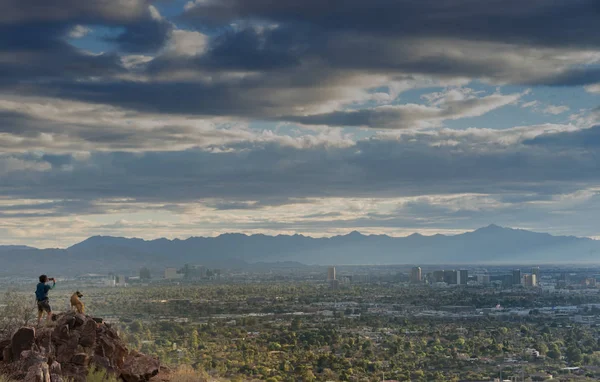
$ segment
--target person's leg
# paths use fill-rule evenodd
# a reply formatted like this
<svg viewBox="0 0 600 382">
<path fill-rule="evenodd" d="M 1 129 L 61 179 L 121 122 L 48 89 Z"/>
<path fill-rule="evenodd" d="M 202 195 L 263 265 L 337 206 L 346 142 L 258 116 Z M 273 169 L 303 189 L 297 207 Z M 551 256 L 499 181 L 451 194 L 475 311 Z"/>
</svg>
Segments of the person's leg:
<svg viewBox="0 0 600 382">
<path fill-rule="evenodd" d="M 48 311 L 47 320 L 46 318 L 46 323 L 47 325 L 51 323 L 52 315 L 52 311 L 50 311 L 52 310 Z"/>
<path fill-rule="evenodd" d="M 41 322 L 41 319 L 43 315 L 44 311 L 39 309 L 38 310 L 38 315 L 37 326 L 39 326 Z"/>
</svg>

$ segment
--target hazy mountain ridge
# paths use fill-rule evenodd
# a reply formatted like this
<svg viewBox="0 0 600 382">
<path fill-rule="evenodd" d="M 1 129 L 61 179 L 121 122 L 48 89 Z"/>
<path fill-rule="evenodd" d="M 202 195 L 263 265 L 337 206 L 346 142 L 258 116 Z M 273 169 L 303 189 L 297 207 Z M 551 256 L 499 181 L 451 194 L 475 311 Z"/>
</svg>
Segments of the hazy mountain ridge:
<svg viewBox="0 0 600 382">
<path fill-rule="evenodd" d="M 392 237 L 384 235 L 364 235 L 357 232 L 326 238 L 316 238 L 300 235 L 287 235 L 269 236 L 265 235 L 225 234 L 215 237 L 192 237 L 184 240 L 178 239 L 171 240 L 163 238 L 152 240 L 105 236 L 93 236 L 66 249 L 38 249 L 22 246 L 0 246 L 0 260 L 5 266 L 2 272 L 19 274 L 44 272 L 58 274 L 62 273 L 124 271 L 146 266 L 160 268 L 169 266 L 178 267 L 186 263 L 201 264 L 215 268 L 243 268 L 253 263 L 283 262 L 309 264 L 378 264 L 489 263 L 596 262 L 600 253 L 600 241 L 572 236 L 553 236 L 548 234 L 491 225 L 474 231 L 452 236 L 440 235 L 427 236 L 416 234 L 405 237 Z"/>
</svg>

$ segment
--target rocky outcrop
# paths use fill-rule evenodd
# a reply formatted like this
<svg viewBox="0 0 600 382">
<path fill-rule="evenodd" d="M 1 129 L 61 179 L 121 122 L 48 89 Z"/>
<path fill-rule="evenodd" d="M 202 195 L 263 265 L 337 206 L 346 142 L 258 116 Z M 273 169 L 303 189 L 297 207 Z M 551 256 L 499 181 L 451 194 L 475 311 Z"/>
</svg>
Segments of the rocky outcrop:
<svg viewBox="0 0 600 382">
<path fill-rule="evenodd" d="M 90 368 L 103 369 L 127 382 L 138 382 L 149 381 L 161 371 L 160 360 L 134 351 L 130 351 L 114 329 L 99 319 L 73 312 L 56 315 L 55 326 L 36 329 L 31 327 L 24 327 L 15 332 L 10 339 L 0 340 L 0 365 L 3 369 L 8 370 L 15 379 L 30 382 L 61 382 L 65 380 L 76 382 L 85 382 L 87 373 Z"/>
</svg>

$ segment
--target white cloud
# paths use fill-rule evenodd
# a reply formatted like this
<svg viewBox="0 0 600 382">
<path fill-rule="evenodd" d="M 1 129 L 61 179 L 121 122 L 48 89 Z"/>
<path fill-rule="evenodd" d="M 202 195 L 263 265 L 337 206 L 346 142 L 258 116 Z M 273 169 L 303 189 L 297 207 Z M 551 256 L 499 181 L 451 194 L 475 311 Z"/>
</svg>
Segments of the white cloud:
<svg viewBox="0 0 600 382">
<path fill-rule="evenodd" d="M 556 105 L 547 105 L 543 110 L 544 114 L 558 115 L 566 112 L 570 110 L 569 106 L 563 105 L 560 106 Z"/>
<path fill-rule="evenodd" d="M 52 166 L 48 162 L 42 161 L 33 161 L 25 160 L 13 157 L 8 157 L 0 157 L 0 176 L 8 174 L 12 172 L 27 171 L 41 172 L 50 170 Z"/>
<path fill-rule="evenodd" d="M 69 33 L 69 37 L 72 38 L 76 39 L 81 38 L 93 31 L 89 28 L 82 25 L 76 25 Z"/>
<path fill-rule="evenodd" d="M 534 100 L 534 101 L 527 102 L 522 104 L 521 107 L 524 108 L 533 108 L 539 105 L 539 101 Z"/>
<path fill-rule="evenodd" d="M 428 105 L 418 104 L 385 105 L 367 109 L 353 110 L 298 116 L 285 117 L 292 121 L 307 125 L 354 126 L 393 129 L 425 128 L 441 126 L 443 121 L 460 119 L 481 116 L 493 110 L 509 105 L 514 104 L 522 97 L 523 93 L 517 93 L 505 95 L 498 93 L 480 97 L 480 93 L 468 88 L 453 88 L 442 92 L 426 94 L 422 97 L 428 101 Z"/>
<path fill-rule="evenodd" d="M 195 56 L 204 53 L 208 46 L 208 36 L 196 31 L 190 31 L 177 29 L 172 31 L 171 37 L 165 49 L 165 54 L 180 56 Z"/>
<path fill-rule="evenodd" d="M 590 85 L 585 87 L 585 90 L 590 93 L 600 93 L 600 83 L 598 84 Z"/>
</svg>

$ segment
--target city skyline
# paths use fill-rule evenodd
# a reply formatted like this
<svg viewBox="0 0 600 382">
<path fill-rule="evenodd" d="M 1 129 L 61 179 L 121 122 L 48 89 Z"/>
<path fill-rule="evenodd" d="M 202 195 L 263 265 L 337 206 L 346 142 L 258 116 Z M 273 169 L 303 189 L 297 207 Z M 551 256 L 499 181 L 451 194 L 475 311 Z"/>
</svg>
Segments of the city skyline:
<svg viewBox="0 0 600 382">
<path fill-rule="evenodd" d="M 94 235 L 179 238 L 217 235 L 228 232 L 330 236 L 352 232 L 405 236 L 415 232 L 426 235 L 463 233 L 492 223 L 554 234 L 599 238 L 600 182 L 597 160 L 600 138 L 600 55 L 595 0 L 477 2 L 473 1 L 319 1 L 107 0 L 102 2 L 19 0 L 0 0 L 0 109 L 0 244 L 25 244 L 41 247 L 65 247 Z"/>
</svg>

